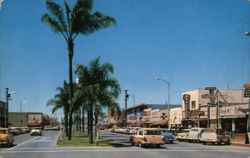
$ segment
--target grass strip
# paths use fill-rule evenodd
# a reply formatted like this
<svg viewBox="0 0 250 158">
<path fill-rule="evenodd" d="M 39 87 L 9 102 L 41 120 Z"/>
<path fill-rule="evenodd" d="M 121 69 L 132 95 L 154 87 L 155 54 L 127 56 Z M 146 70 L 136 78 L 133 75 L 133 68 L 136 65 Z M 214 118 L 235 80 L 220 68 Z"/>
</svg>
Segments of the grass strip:
<svg viewBox="0 0 250 158">
<path fill-rule="evenodd" d="M 62 146 L 71 146 L 82 147 L 97 146 L 96 139 L 96 137 L 94 137 L 94 142 L 93 144 L 89 144 L 88 141 L 88 135 L 84 133 L 80 132 L 74 132 L 73 131 L 71 140 L 68 140 L 68 138 L 65 133 L 66 132 L 62 132 L 62 140 L 58 139 L 57 145 Z M 123 145 L 113 140 L 111 140 L 101 137 L 99 137 L 98 146 L 105 147 L 113 146 L 114 147 L 119 147 Z"/>
</svg>

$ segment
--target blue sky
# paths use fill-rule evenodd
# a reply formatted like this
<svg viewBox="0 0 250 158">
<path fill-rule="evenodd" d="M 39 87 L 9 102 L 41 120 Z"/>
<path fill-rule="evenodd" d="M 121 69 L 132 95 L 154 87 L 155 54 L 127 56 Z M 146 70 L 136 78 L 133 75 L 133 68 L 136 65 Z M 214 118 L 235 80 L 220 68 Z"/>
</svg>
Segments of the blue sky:
<svg viewBox="0 0 250 158">
<path fill-rule="evenodd" d="M 244 32 L 250 31 L 250 3 L 246 0 L 128 0 L 96 0 L 94 9 L 114 17 L 117 21 L 117 26 L 108 28 L 87 36 L 79 36 L 75 43 L 75 49 L 74 64 L 87 64 L 96 57 L 101 56 L 101 62 L 108 62 L 113 64 L 115 68 L 115 77 L 119 80 L 122 90 L 128 89 L 129 93 L 135 95 L 135 103 L 165 103 L 167 94 L 167 84 L 156 80 L 157 76 L 171 81 L 171 103 L 181 104 L 181 93 L 191 90 L 208 86 L 215 86 L 221 89 L 243 89 L 242 85 L 250 81 L 250 37 L 244 36 Z M 0 11 L 0 86 L 1 100 L 5 100 L 4 93 L 6 86 L 15 92 L 10 103 L 10 111 L 20 111 L 20 105 L 22 101 L 24 111 L 41 111 L 48 114 L 51 109 L 45 106 L 48 99 L 54 96 L 56 87 L 62 86 L 64 80 L 68 80 L 68 63 L 66 43 L 60 35 L 55 33 L 45 24 L 41 22 L 41 16 L 47 11 L 43 0 L 38 1 L 30 0 L 5 0 Z M 124 105 L 124 92 L 123 90 L 118 101 L 123 108 Z M 129 98 L 129 105 L 133 104 L 132 98 Z M 64 0 L 58 0 L 59 4 Z"/>
</svg>

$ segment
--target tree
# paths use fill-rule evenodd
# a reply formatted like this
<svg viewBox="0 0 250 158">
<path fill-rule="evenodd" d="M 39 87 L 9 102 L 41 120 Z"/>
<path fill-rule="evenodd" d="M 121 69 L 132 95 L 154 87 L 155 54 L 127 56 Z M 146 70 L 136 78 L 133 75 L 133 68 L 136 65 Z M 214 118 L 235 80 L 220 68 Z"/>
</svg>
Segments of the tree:
<svg viewBox="0 0 250 158">
<path fill-rule="evenodd" d="M 57 110 L 62 108 L 64 112 L 65 128 L 64 127 L 66 135 L 68 136 L 68 116 L 70 104 L 69 103 L 69 95 L 70 97 L 69 90 L 69 86 L 65 80 L 63 86 L 64 87 L 58 87 L 57 90 L 58 91 L 60 92 L 53 97 L 55 98 L 50 99 L 47 103 L 47 107 L 48 105 L 53 106 L 52 111 L 52 113 L 56 112 Z"/>
<path fill-rule="evenodd" d="M 117 103 L 115 102 L 118 97 L 120 93 L 120 86 L 117 80 L 114 78 L 112 76 L 114 69 L 112 65 L 108 63 L 102 64 L 100 64 L 100 59 L 98 56 L 98 58 L 92 61 L 88 67 L 82 65 L 78 65 L 76 68 L 76 73 L 79 77 L 79 81 L 83 91 L 82 90 L 83 94 L 86 98 L 85 102 L 88 106 L 88 123 L 89 143 L 93 143 L 93 113 L 95 116 L 96 123 L 97 123 L 98 117 L 102 108 L 107 107 L 113 108 L 114 107 L 119 107 Z"/>
<path fill-rule="evenodd" d="M 87 35 L 96 31 L 102 28 L 109 27 L 107 26 L 115 25 L 116 23 L 115 19 L 109 16 L 107 16 L 102 13 L 97 11 L 92 13 L 93 4 L 93 0 L 78 0 L 72 9 L 71 9 L 66 0 L 64 2 L 64 6 L 65 10 L 58 4 L 50 0 L 46 0 L 46 4 L 48 12 L 42 16 L 41 20 L 49 25 L 53 31 L 62 35 L 65 40 L 67 44 L 68 49 L 69 71 L 70 98 L 70 106 L 73 106 L 73 84 L 72 63 L 74 52 L 74 41 L 78 35 Z M 69 111 L 69 135 L 68 139 L 71 140 L 72 119 L 73 111 Z"/>
</svg>

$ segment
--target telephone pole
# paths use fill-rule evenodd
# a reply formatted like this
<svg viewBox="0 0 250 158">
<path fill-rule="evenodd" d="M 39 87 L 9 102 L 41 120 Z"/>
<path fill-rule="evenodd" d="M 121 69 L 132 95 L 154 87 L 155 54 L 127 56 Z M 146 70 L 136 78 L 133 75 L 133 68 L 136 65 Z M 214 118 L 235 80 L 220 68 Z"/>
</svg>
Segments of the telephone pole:
<svg viewBox="0 0 250 158">
<path fill-rule="evenodd" d="M 6 98 L 5 111 L 5 127 L 8 128 L 8 114 L 9 110 L 8 109 L 9 103 L 8 103 L 10 99 L 9 88 L 6 88 Z"/>
</svg>

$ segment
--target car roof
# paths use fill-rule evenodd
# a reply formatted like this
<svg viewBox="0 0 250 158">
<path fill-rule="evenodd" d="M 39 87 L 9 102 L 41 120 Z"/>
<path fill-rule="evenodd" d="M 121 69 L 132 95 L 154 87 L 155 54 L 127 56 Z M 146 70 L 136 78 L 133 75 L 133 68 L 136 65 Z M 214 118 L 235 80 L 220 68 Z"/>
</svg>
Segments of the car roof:
<svg viewBox="0 0 250 158">
<path fill-rule="evenodd" d="M 155 128 L 140 128 L 138 131 L 151 130 L 159 130 L 161 129 Z"/>
<path fill-rule="evenodd" d="M 8 130 L 8 128 L 0 128 L 0 130 Z"/>
</svg>

